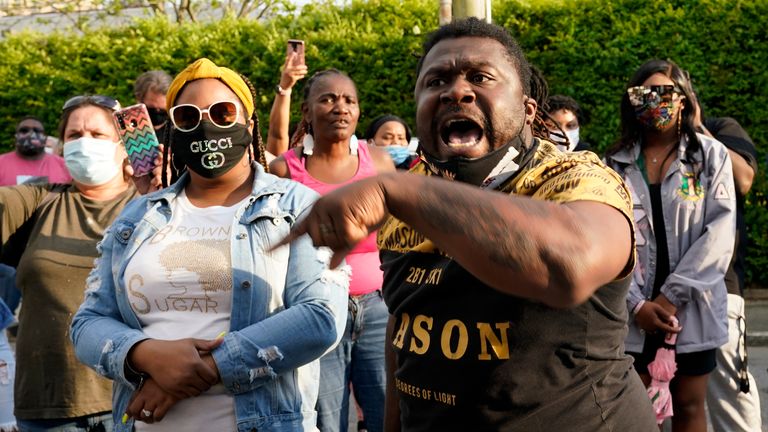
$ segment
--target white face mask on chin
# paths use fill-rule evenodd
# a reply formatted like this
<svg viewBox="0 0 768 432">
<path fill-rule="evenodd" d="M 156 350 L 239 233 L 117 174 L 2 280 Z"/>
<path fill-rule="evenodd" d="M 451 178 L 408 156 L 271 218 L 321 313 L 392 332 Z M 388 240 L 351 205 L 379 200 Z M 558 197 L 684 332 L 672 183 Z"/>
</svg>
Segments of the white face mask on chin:
<svg viewBox="0 0 768 432">
<path fill-rule="evenodd" d="M 118 143 L 107 140 L 83 137 L 66 143 L 63 152 L 65 163 L 73 179 L 82 184 L 93 186 L 104 184 L 111 180 L 120 172 L 121 166 L 115 162 L 115 154 L 117 150 Z"/>
</svg>

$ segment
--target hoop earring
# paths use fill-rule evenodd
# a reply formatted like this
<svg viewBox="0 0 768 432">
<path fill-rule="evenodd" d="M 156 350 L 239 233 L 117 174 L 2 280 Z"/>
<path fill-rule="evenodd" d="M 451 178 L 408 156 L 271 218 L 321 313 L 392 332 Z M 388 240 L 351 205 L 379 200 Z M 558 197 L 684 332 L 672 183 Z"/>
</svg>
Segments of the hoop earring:
<svg viewBox="0 0 768 432">
<path fill-rule="evenodd" d="M 302 155 L 308 156 L 313 154 L 314 145 L 313 130 L 311 124 L 307 122 L 305 126 L 305 132 L 302 141 Z"/>
<path fill-rule="evenodd" d="M 351 155 L 357 155 L 359 146 L 358 138 L 353 134 L 350 138 L 349 146 L 349 150 Z"/>
<path fill-rule="evenodd" d="M 302 151 L 303 155 L 308 156 L 313 154 L 314 142 L 313 136 L 309 133 L 305 133 L 305 134 L 302 141 L 303 150 Z"/>
</svg>

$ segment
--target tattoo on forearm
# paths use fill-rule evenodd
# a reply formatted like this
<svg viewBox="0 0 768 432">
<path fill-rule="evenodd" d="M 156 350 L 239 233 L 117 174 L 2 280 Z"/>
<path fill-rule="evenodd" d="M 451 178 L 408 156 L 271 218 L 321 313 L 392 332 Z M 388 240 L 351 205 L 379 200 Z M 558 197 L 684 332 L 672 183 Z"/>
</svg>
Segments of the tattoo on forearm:
<svg viewBox="0 0 768 432">
<path fill-rule="evenodd" d="M 484 250 L 488 251 L 489 257 L 495 264 L 509 268 L 514 271 L 523 271 L 522 265 L 537 267 L 544 265 L 540 248 L 529 234 L 525 232 L 526 219 L 520 218 L 517 224 L 510 222 L 509 215 L 502 214 L 492 200 L 472 200 L 476 197 L 477 191 L 470 191 L 465 188 L 456 188 L 450 191 L 431 189 L 418 192 L 419 207 L 421 218 L 429 223 L 432 228 L 445 232 L 460 232 L 471 238 Z M 520 213 L 533 220 L 551 218 L 553 214 L 546 203 L 518 199 L 516 205 Z"/>
</svg>

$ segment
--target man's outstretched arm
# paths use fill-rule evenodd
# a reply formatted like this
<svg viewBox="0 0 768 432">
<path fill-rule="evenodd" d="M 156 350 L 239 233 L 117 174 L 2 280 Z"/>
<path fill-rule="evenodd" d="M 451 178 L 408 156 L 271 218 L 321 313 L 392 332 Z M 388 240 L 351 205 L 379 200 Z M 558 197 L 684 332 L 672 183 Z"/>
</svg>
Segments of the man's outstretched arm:
<svg viewBox="0 0 768 432">
<path fill-rule="evenodd" d="M 564 204 L 489 191 L 459 183 L 409 174 L 406 178 L 381 178 L 387 205 L 390 213 L 423 234 L 480 280 L 502 292 L 534 299 L 556 307 L 576 305 L 583 302 L 600 286 L 616 278 L 626 268 L 631 252 L 631 225 L 622 213 L 609 205 L 590 201 L 577 201 Z"/>
<path fill-rule="evenodd" d="M 307 232 L 316 244 L 330 247 L 336 253 L 331 264 L 337 264 L 354 245 L 381 225 L 389 213 L 423 234 L 480 280 L 499 291 L 540 301 L 553 307 L 569 307 L 586 301 L 598 287 L 613 280 L 625 271 L 631 256 L 631 223 L 620 211 L 606 204 L 589 201 L 576 201 L 564 204 L 489 191 L 456 182 L 406 173 L 391 173 L 369 178 L 337 190 L 319 200 L 309 215 L 285 241 Z"/>
</svg>

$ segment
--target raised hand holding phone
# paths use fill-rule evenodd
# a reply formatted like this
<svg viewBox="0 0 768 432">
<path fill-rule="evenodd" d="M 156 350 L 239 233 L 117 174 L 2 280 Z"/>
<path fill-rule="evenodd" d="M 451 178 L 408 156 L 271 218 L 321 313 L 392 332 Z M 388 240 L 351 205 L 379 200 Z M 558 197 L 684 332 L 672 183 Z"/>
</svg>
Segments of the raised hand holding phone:
<svg viewBox="0 0 768 432">
<path fill-rule="evenodd" d="M 297 53 L 293 60 L 293 65 L 297 66 L 305 64 L 304 47 L 304 41 L 296 39 L 289 39 L 287 42 L 287 53 L 286 57 L 290 57 L 292 53 Z"/>
<path fill-rule="evenodd" d="M 133 177 L 142 177 L 152 172 L 156 165 L 156 160 L 159 155 L 159 143 L 147 109 L 144 104 L 137 104 L 114 112 L 114 117 L 119 135 L 127 153 L 133 172 Z"/>
<path fill-rule="evenodd" d="M 287 50 L 285 63 L 284 63 L 279 84 L 276 89 L 277 93 L 282 96 L 289 96 L 292 88 L 299 80 L 304 78 L 308 74 L 308 69 L 305 63 L 304 50 L 304 42 L 300 40 L 290 39 L 287 44 Z"/>
</svg>

